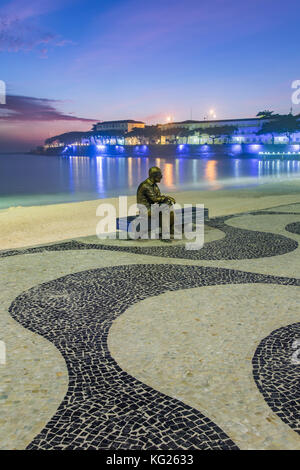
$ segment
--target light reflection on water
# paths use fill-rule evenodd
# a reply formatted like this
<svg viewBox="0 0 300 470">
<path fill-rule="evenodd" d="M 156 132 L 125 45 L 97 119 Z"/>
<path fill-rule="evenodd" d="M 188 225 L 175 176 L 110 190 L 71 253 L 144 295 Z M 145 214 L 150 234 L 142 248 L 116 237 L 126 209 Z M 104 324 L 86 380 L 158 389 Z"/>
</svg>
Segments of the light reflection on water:
<svg viewBox="0 0 300 470">
<path fill-rule="evenodd" d="M 163 178 L 161 185 L 162 191 L 234 189 L 269 182 L 277 182 L 300 177 L 300 160 L 261 160 L 254 158 L 226 157 L 163 157 L 138 156 L 128 157 L 116 156 L 78 157 L 52 157 L 28 155 L 0 155 L 0 210 L 14 205 L 32 205 L 64 202 L 79 201 L 123 195 L 135 194 L 138 184 L 147 177 L 149 166 L 158 166 L 162 168 Z"/>
</svg>

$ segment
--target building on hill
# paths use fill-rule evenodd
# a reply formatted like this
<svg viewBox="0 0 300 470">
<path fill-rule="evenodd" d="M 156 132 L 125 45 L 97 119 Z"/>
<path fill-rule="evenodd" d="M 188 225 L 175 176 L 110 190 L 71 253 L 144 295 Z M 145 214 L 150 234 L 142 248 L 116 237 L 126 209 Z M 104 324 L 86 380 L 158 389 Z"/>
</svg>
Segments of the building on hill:
<svg viewBox="0 0 300 470">
<path fill-rule="evenodd" d="M 125 133 L 131 132 L 134 128 L 143 128 L 145 127 L 145 123 L 141 121 L 129 120 L 120 120 L 118 121 L 106 121 L 100 122 L 94 125 L 93 127 L 93 131 L 97 132 L 98 131 L 106 131 L 110 130 L 115 131 L 117 130 L 122 131 Z"/>
<path fill-rule="evenodd" d="M 162 143 L 175 143 L 203 144 L 207 143 L 210 144 L 239 143 L 263 143 L 261 144 L 273 143 L 273 138 L 271 134 L 258 135 L 264 124 L 275 120 L 277 118 L 276 117 L 260 118 L 259 117 L 253 118 L 229 119 L 219 120 L 204 120 L 200 121 L 192 120 L 188 120 L 180 122 L 174 122 L 163 124 L 159 126 L 162 133 Z M 289 138 L 283 135 L 277 135 L 274 139 L 274 143 L 289 143 Z M 293 142 L 300 142 L 300 131 L 293 134 Z"/>
<path fill-rule="evenodd" d="M 46 148 L 57 147 L 63 147 L 67 145 L 73 145 L 85 143 L 89 143 L 93 133 L 90 131 L 83 132 L 79 131 L 73 131 L 54 136 L 49 138 L 45 140 L 45 146 Z"/>
<path fill-rule="evenodd" d="M 260 117 L 252 118 L 196 121 L 192 120 L 147 126 L 144 122 L 131 120 L 111 121 L 100 122 L 94 125 L 92 131 L 82 132 L 70 132 L 47 139 L 45 148 L 71 146 L 77 145 L 81 146 L 126 145 L 176 144 L 190 144 L 194 145 L 235 143 L 240 144 L 282 144 L 293 143 L 300 144 L 300 115 L 296 116 L 291 114 L 282 116 Z"/>
</svg>

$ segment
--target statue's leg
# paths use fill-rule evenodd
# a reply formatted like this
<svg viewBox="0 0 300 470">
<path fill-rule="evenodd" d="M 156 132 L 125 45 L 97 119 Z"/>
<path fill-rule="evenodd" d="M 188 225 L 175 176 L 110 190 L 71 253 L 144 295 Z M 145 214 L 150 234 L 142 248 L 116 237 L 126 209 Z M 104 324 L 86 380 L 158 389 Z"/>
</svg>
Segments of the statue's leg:
<svg viewBox="0 0 300 470">
<path fill-rule="evenodd" d="M 175 212 L 171 211 L 169 213 L 170 234 L 170 238 L 172 238 L 174 235 L 174 213 Z M 162 223 L 162 219 L 163 215 L 161 211 L 159 214 L 159 222 L 160 234 L 160 238 L 162 237 L 163 227 Z"/>
<path fill-rule="evenodd" d="M 170 235 L 174 235 L 174 213 L 172 210 L 170 213 Z"/>
</svg>

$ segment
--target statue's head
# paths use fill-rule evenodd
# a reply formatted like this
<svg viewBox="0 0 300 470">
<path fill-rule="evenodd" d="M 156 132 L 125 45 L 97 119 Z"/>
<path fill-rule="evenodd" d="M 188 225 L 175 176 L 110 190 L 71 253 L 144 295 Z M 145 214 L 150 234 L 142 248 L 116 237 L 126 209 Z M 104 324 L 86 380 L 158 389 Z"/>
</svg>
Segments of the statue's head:
<svg viewBox="0 0 300 470">
<path fill-rule="evenodd" d="M 162 173 L 160 168 L 158 167 L 151 167 L 149 170 L 149 177 L 152 181 L 156 182 L 160 182 L 162 178 Z"/>
</svg>

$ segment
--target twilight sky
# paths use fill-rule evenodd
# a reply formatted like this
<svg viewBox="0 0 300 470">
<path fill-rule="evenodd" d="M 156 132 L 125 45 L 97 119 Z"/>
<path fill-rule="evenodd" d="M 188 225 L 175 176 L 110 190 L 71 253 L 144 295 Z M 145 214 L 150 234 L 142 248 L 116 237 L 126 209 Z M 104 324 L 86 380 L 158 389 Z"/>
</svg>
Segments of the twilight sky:
<svg viewBox="0 0 300 470">
<path fill-rule="evenodd" d="M 169 114 L 176 120 L 191 119 L 202 119 L 213 107 L 218 118 L 251 117 L 263 109 L 272 109 L 277 112 L 288 112 L 291 106 L 291 82 L 300 78 L 300 30 L 299 26 L 300 0 L 178 0 L 58 0 L 0 0 L 0 80 L 5 81 L 7 88 L 6 105 L 0 105 L 0 152 L 27 150 L 42 143 L 46 137 L 71 130 L 89 130 L 95 121 L 127 118 L 143 120 L 149 123 L 164 122 Z M 294 107 L 295 112 L 300 112 L 299 105 Z"/>
</svg>

